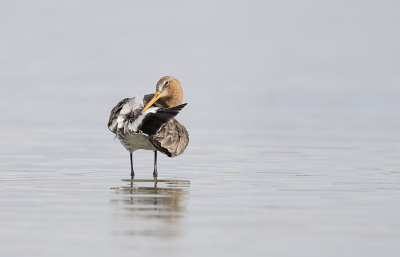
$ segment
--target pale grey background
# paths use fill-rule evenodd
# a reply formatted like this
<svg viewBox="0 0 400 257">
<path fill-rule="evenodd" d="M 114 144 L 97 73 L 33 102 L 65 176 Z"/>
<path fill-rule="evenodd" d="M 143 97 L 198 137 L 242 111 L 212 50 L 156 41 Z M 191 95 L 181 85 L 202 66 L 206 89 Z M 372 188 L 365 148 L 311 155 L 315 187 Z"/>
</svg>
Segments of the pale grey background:
<svg viewBox="0 0 400 257">
<path fill-rule="evenodd" d="M 400 5 L 398 1 L 1 1 L 0 16 L 0 141 L 1 225 L 0 250 L 4 255 L 25 256 L 112 256 L 153 256 L 162 254 L 169 256 L 241 256 L 248 254 L 261 256 L 399 256 L 400 146 Z M 191 141 L 185 155 L 175 159 L 160 157 L 160 174 L 162 178 L 191 180 L 191 186 L 185 189 L 184 213 L 180 222 L 169 224 L 176 237 L 159 239 L 159 233 L 143 233 L 149 228 L 164 227 L 163 219 L 115 218 L 116 213 L 127 214 L 112 205 L 118 198 L 110 187 L 126 186 L 120 180 L 129 176 L 129 155 L 106 128 L 109 111 L 122 98 L 155 92 L 155 83 L 164 75 L 174 76 L 181 81 L 188 106 L 177 117 L 189 130 Z M 152 154 L 138 151 L 134 156 L 139 178 L 151 178 Z"/>
</svg>

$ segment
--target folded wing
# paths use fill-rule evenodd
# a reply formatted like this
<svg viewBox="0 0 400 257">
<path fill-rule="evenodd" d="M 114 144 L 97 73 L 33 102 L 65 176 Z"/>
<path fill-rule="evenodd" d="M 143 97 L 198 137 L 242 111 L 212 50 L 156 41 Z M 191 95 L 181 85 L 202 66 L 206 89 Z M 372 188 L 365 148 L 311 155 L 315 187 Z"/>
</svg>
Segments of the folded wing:
<svg viewBox="0 0 400 257">
<path fill-rule="evenodd" d="M 171 157 L 175 157 L 182 154 L 186 148 L 189 142 L 189 135 L 187 131 L 184 126 L 180 124 L 177 120 L 173 118 L 162 127 L 160 131 L 156 134 L 148 138 L 157 150 Z"/>
</svg>

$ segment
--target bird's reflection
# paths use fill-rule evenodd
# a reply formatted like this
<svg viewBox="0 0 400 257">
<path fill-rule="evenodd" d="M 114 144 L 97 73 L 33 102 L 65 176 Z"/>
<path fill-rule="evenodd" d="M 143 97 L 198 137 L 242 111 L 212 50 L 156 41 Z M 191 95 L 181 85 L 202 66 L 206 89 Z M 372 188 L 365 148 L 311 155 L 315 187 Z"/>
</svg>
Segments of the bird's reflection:
<svg viewBox="0 0 400 257">
<path fill-rule="evenodd" d="M 127 186 L 122 187 L 112 188 L 113 192 L 113 198 L 110 202 L 117 207 L 116 212 L 117 224 L 121 226 L 115 231 L 119 234 L 135 236 L 159 236 L 164 237 L 179 236 L 181 233 L 183 219 L 186 213 L 186 206 L 188 198 L 188 189 L 191 182 L 184 180 L 148 180 L 133 179 L 129 180 L 121 180 L 128 183 Z"/>
</svg>

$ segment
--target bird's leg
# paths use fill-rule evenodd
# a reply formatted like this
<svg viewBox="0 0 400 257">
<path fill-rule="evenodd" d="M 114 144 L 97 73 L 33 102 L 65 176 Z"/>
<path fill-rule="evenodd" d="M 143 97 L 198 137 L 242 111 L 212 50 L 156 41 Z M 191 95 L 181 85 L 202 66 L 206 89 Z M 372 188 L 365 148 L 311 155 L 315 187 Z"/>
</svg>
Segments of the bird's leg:
<svg viewBox="0 0 400 257">
<path fill-rule="evenodd" d="M 153 175 L 154 179 L 157 179 L 158 174 L 157 169 L 157 151 L 154 151 L 154 170 Z"/>
<path fill-rule="evenodd" d="M 131 179 L 133 179 L 135 174 L 134 175 L 133 165 L 132 152 L 130 152 L 130 156 L 131 168 Z"/>
</svg>

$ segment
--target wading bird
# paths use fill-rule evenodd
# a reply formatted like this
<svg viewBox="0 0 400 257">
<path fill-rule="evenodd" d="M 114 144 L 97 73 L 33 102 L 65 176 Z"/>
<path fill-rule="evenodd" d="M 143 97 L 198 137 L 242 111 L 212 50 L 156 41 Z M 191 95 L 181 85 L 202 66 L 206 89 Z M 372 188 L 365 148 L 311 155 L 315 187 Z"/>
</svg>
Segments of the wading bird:
<svg viewBox="0 0 400 257">
<path fill-rule="evenodd" d="M 134 176 L 132 153 L 137 150 L 141 149 L 154 151 L 154 170 L 153 175 L 156 179 L 158 175 L 157 168 L 157 150 L 170 157 L 175 157 L 182 154 L 186 148 L 189 142 L 189 136 L 186 128 L 182 125 L 174 118 L 187 104 L 182 104 L 183 94 L 180 82 L 176 79 L 169 76 L 165 76 L 160 79 L 156 86 L 156 93 L 130 98 L 126 98 L 119 102 L 111 111 L 108 124 L 109 130 L 114 133 L 124 147 L 130 152 L 131 170 L 131 176 Z"/>
</svg>

